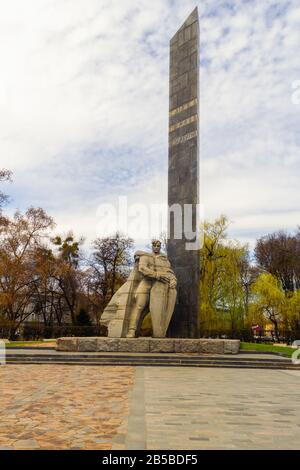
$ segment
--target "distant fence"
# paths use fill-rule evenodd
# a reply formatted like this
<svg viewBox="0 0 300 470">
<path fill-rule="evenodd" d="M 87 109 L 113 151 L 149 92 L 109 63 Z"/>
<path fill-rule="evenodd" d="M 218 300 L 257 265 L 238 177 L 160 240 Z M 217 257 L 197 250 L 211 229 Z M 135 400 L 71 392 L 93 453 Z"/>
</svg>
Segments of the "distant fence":
<svg viewBox="0 0 300 470">
<path fill-rule="evenodd" d="M 107 329 L 101 325 L 85 326 L 70 325 L 70 324 L 61 326 L 57 325 L 47 326 L 38 323 L 24 323 L 16 329 L 16 325 L 12 322 L 4 321 L 0 322 L 0 338 L 4 338 L 24 340 L 35 340 L 44 339 L 73 336 L 77 336 L 81 337 L 85 336 L 89 337 L 94 336 L 107 336 Z M 239 339 L 246 342 L 268 343 L 277 341 L 274 331 L 265 330 L 255 331 L 251 329 L 221 330 L 206 330 L 202 329 L 200 332 L 200 338 L 216 338 Z M 290 344 L 295 340 L 300 338 L 300 331 L 279 330 L 279 341 Z M 150 334 L 150 329 L 146 334 Z"/>
<path fill-rule="evenodd" d="M 210 330 L 200 329 L 200 337 L 203 338 L 207 338 L 220 339 L 224 338 L 229 339 L 239 339 L 242 341 L 251 342 L 254 340 L 254 336 L 252 331 L 251 329 L 229 330 Z"/>
<path fill-rule="evenodd" d="M 260 330 L 259 332 L 251 329 L 243 329 L 239 330 L 200 330 L 200 337 L 205 338 L 218 338 L 239 339 L 242 341 L 249 342 L 264 343 L 277 342 L 275 331 L 269 330 Z M 279 330 L 279 342 L 285 342 L 291 344 L 295 340 L 300 338 L 300 331 L 283 330 Z"/>
<path fill-rule="evenodd" d="M 0 323 L 0 338 L 4 338 L 26 340 L 34 340 L 54 338 L 69 336 L 77 336 L 81 337 L 86 336 L 88 337 L 93 336 L 106 336 L 106 328 L 99 325 L 88 326 L 66 325 L 58 326 L 60 325 L 47 326 L 40 324 L 36 324 L 26 323 L 22 324 L 16 330 L 16 326 L 12 322 Z"/>
</svg>

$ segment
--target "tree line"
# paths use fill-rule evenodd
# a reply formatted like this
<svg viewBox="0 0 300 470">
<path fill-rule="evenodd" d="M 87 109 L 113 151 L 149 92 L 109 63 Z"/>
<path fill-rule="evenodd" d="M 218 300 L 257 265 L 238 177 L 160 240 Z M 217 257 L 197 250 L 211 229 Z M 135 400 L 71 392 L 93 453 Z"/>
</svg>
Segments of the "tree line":
<svg viewBox="0 0 300 470">
<path fill-rule="evenodd" d="M 133 257 L 133 240 L 117 233 L 113 238 L 98 238 L 94 240 L 88 255 L 83 249 L 83 239 L 77 240 L 72 234 L 52 236 L 55 225 L 54 220 L 43 209 L 30 207 L 24 214 L 18 211 L 11 217 L 4 215 L 2 209 L 8 198 L 2 191 L 0 193 L 0 325 L 10 325 L 9 334 L 12 338 L 23 323 L 29 320 L 35 320 L 47 326 L 64 324 L 81 325 L 97 324 L 104 308 L 115 292 L 126 279 Z M 0 173 L 0 180 L 7 181 L 11 179 L 11 174 L 3 169 Z"/>
<path fill-rule="evenodd" d="M 9 336 L 14 337 L 22 324 L 35 321 L 49 327 L 56 325 L 98 325 L 103 310 L 116 291 L 125 281 L 132 266 L 134 243 L 132 239 L 117 233 L 112 237 L 98 238 L 92 242 L 88 254 L 83 247 L 83 239 L 76 239 L 72 233 L 65 235 L 55 235 L 55 222 L 43 209 L 30 207 L 24 214 L 18 211 L 10 218 L 2 210 L 9 197 L 0 190 L 0 337 L 2 324 L 9 328 Z M 289 331 L 300 338 L 300 228 L 293 234 L 281 231 L 259 238 L 252 253 L 248 247 L 228 238 L 229 221 L 224 215 L 215 221 L 204 223 L 204 241 L 200 253 L 200 286 L 199 328 L 202 335 L 210 336 L 222 332 L 231 335 L 244 329 L 250 330 L 255 325 L 263 329 L 270 324 L 278 341 L 282 330 Z M 11 172 L 0 169 L 0 181 L 5 182 L 11 181 Z M 167 242 L 162 235 L 163 246 Z"/>
<path fill-rule="evenodd" d="M 279 340 L 281 331 L 290 332 L 293 337 L 300 337 L 300 228 L 293 234 L 280 231 L 259 238 L 256 242 L 254 253 L 250 254 L 249 247 L 228 239 L 227 232 L 229 224 L 226 217 L 222 216 L 214 222 L 204 224 L 204 242 L 200 254 L 200 302 L 199 325 L 200 331 L 210 334 L 215 331 L 226 331 L 231 333 L 256 326 L 258 331 L 269 326 L 273 332 L 275 340 Z"/>
</svg>

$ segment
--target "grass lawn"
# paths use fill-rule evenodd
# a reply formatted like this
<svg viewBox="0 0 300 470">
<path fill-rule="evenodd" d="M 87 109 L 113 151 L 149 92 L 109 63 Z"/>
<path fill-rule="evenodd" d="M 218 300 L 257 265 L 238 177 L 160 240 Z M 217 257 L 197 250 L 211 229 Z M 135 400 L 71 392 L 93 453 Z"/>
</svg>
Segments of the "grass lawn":
<svg viewBox="0 0 300 470">
<path fill-rule="evenodd" d="M 268 353 L 272 352 L 275 353 L 279 353 L 286 357 L 290 358 L 295 351 L 295 349 L 287 346 L 283 346 L 264 344 L 255 343 L 241 342 L 240 347 L 241 350 L 255 351 L 259 351 Z"/>
<path fill-rule="evenodd" d="M 29 346 L 35 346 L 39 344 L 47 345 L 48 340 L 45 341 L 39 340 L 35 341 L 9 341 L 11 342 L 5 344 L 7 348 L 11 347 L 20 346 L 24 347 Z M 50 340 L 50 342 L 53 342 L 53 340 Z"/>
</svg>

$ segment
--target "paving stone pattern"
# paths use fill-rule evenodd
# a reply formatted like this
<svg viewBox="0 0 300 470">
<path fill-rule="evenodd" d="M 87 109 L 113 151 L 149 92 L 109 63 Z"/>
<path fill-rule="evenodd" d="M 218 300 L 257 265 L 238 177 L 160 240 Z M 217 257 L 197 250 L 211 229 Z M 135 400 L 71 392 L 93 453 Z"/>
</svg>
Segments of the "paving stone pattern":
<svg viewBox="0 0 300 470">
<path fill-rule="evenodd" d="M 300 371 L 285 371 L 279 370 L 171 367 L 125 367 L 46 365 L 8 365 L 0 367 L 0 449 L 101 449 L 105 450 L 140 449 L 156 450 L 233 449 L 300 449 Z"/>
<path fill-rule="evenodd" d="M 128 394 L 133 382 L 133 367 L 115 367 L 109 368 L 99 367 L 41 365 L 8 365 L 0 367 L 0 382 L 1 386 L 0 405 L 0 449 L 111 449 L 113 439 L 118 438 L 122 443 L 122 434 L 126 431 L 123 424 L 124 418 L 128 412 Z"/>
<path fill-rule="evenodd" d="M 300 449 L 300 372 L 294 371 L 290 374 L 281 371 L 224 369 L 196 369 L 144 368 L 144 391 L 145 425 L 147 438 L 147 449 L 288 449 Z"/>
</svg>

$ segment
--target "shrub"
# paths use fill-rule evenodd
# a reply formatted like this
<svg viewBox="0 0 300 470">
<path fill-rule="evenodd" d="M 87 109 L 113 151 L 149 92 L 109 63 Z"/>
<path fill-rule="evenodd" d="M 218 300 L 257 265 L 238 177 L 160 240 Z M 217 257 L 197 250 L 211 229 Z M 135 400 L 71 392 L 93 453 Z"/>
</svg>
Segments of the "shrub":
<svg viewBox="0 0 300 470">
<path fill-rule="evenodd" d="M 91 321 L 89 316 L 85 309 L 81 308 L 76 318 L 76 322 L 78 326 L 91 326 Z"/>
<path fill-rule="evenodd" d="M 16 330 L 17 326 L 16 323 L 2 318 L 0 318 L 0 338 L 13 339 L 11 340 L 16 339 L 17 335 Z"/>
</svg>

